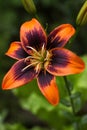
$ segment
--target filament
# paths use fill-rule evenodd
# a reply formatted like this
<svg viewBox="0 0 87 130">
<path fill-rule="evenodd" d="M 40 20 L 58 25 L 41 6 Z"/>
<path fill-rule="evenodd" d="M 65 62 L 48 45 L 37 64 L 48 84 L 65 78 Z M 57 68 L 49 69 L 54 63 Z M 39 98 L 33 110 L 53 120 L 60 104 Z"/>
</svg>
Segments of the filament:
<svg viewBox="0 0 87 130">
<path fill-rule="evenodd" d="M 22 69 L 22 72 L 26 70 L 28 68 L 34 65 L 38 64 L 38 62 L 33 62 L 35 63 L 32 63 L 28 65 Z"/>
<path fill-rule="evenodd" d="M 25 46 L 28 48 L 32 50 L 38 55 L 40 56 L 39 52 L 37 50 L 30 46 Z"/>
</svg>

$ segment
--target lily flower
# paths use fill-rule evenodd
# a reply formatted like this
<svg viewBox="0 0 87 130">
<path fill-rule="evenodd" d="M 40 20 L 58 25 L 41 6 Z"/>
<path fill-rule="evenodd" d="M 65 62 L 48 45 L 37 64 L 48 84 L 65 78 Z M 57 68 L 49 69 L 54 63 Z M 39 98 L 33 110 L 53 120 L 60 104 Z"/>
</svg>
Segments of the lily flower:
<svg viewBox="0 0 87 130">
<path fill-rule="evenodd" d="M 20 29 L 20 41 L 18 42 L 19 41 L 12 42 L 10 47 L 7 52 L 6 55 L 11 57 L 12 58 L 17 60 L 17 61 L 7 73 L 4 78 L 2 84 L 2 89 L 6 90 L 7 89 L 11 89 L 16 88 L 25 84 L 31 81 L 35 78 L 37 79 L 37 83 L 41 92 L 52 105 L 57 105 L 59 102 L 59 93 L 56 82 L 56 76 L 65 76 L 67 75 L 80 73 L 84 70 L 85 66 L 84 63 L 81 58 L 69 50 L 62 47 L 64 47 L 64 46 L 74 34 L 75 32 L 75 30 L 71 24 L 63 24 L 57 27 L 47 36 L 45 31 L 39 22 L 34 18 L 30 21 L 28 21 L 23 24 Z"/>
</svg>

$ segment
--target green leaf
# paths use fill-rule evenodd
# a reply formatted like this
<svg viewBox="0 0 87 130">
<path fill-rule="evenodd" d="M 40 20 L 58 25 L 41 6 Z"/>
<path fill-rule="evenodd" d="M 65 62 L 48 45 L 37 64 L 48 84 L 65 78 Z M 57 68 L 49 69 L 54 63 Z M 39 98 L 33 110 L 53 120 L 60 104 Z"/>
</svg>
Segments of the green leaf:
<svg viewBox="0 0 87 130">
<path fill-rule="evenodd" d="M 65 87 L 64 88 L 65 84 L 63 78 L 64 77 L 56 77 L 56 81 L 59 91 L 60 95 L 60 99 L 65 97 L 66 95 L 67 97 L 67 91 Z"/>
<path fill-rule="evenodd" d="M 81 96 L 81 92 L 76 92 L 72 94 L 71 97 L 73 99 L 80 98 Z"/>
<path fill-rule="evenodd" d="M 81 94 L 81 99 L 83 103 L 87 100 L 87 81 L 86 83 L 87 79 L 87 55 L 83 56 L 82 58 L 85 64 L 85 69 L 82 73 L 68 76 L 69 79 L 72 83 L 73 81 L 74 89 L 73 91 L 75 92 L 75 93 L 79 91 Z"/>
<path fill-rule="evenodd" d="M 33 127 L 35 128 L 31 128 L 30 130 L 49 130 L 47 128 L 37 127 Z"/>
<path fill-rule="evenodd" d="M 77 85 L 80 87 L 82 87 L 87 88 L 87 81 L 86 83 L 87 79 L 87 56 L 84 56 L 83 59 L 85 63 L 85 67 L 86 67 L 84 71 L 81 75 L 78 81 Z"/>
<path fill-rule="evenodd" d="M 87 124 L 87 115 L 86 115 L 82 117 L 81 122 L 83 124 Z"/>
<path fill-rule="evenodd" d="M 32 111 L 32 112 L 36 114 L 36 112 L 37 114 L 39 110 L 42 109 L 42 108 L 47 110 L 48 111 L 52 111 L 55 107 L 48 103 L 46 99 L 42 96 L 37 94 L 38 93 L 33 92 L 33 94 L 32 92 L 29 98 L 26 99 L 28 100 L 24 99 L 26 100 L 21 100 L 21 103 L 23 107 L 27 109 Z"/>
<path fill-rule="evenodd" d="M 61 101 L 60 102 L 64 105 L 68 107 L 72 106 L 71 105 L 70 101 L 66 99 L 61 99 Z"/>
<path fill-rule="evenodd" d="M 82 105 L 82 101 L 80 97 L 76 98 L 75 97 L 74 102 L 75 112 L 78 112 L 80 109 Z"/>
<path fill-rule="evenodd" d="M 40 94 L 40 91 L 38 87 L 36 79 L 27 84 L 23 86 L 16 89 L 14 89 L 12 90 L 14 94 L 18 96 L 20 98 L 26 99 L 27 98 L 31 95 L 32 92 L 36 92 L 36 93 Z"/>
<path fill-rule="evenodd" d="M 82 117 L 80 121 L 80 130 L 83 130 L 81 129 L 86 130 L 87 130 L 87 115 L 86 115 Z"/>
<path fill-rule="evenodd" d="M 4 130 L 28 130 L 21 125 L 21 124 L 16 123 L 14 124 L 6 124 L 5 127 L 6 129 Z"/>
</svg>

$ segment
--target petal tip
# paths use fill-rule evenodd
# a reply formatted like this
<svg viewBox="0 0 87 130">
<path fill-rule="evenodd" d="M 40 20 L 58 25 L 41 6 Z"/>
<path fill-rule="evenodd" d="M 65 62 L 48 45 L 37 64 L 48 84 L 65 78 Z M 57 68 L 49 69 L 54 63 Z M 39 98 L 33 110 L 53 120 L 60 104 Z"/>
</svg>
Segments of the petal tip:
<svg viewBox="0 0 87 130">
<path fill-rule="evenodd" d="M 5 81 L 5 76 L 2 82 L 2 90 L 9 90 L 9 89 L 12 89 L 10 88 L 10 84 L 8 86 L 7 81 Z M 9 86 L 9 87 L 8 87 Z"/>
<path fill-rule="evenodd" d="M 7 90 L 8 89 L 2 81 L 2 90 Z"/>
<path fill-rule="evenodd" d="M 67 33 L 68 39 L 68 40 L 74 35 L 76 31 L 74 27 L 70 24 L 66 24 L 66 26 L 64 32 Z"/>
<path fill-rule="evenodd" d="M 50 101 L 49 101 L 53 106 L 57 106 L 59 103 L 59 97 L 56 97 L 56 98 Z"/>
<path fill-rule="evenodd" d="M 56 80 L 54 76 L 49 74 L 48 72 L 44 73 L 45 72 L 41 72 L 37 79 L 37 82 L 40 90 L 45 97 L 48 101 L 50 103 L 55 106 L 59 103 L 59 93 L 56 83 L 55 79 Z"/>
<path fill-rule="evenodd" d="M 78 63 L 77 65 L 78 71 L 77 73 L 82 73 L 83 72 L 85 68 L 85 64 L 83 60 L 79 57 L 78 56 L 77 62 L 78 60 L 77 64 Z"/>
</svg>

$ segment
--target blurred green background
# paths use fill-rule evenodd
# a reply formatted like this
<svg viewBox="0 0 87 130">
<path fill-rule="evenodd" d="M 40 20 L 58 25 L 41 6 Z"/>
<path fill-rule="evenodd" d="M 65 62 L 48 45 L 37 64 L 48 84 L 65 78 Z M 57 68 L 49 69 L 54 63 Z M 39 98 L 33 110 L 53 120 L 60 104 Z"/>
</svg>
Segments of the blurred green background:
<svg viewBox="0 0 87 130">
<path fill-rule="evenodd" d="M 0 130 L 75 130 L 76 128 L 76 124 L 75 124 L 73 116 L 72 116 L 70 107 L 69 102 L 67 99 L 68 94 L 64 86 L 64 82 L 62 77 L 57 77 L 57 82 L 59 87 L 61 102 L 55 107 L 49 104 L 46 100 L 41 94 L 39 90 L 37 85 L 36 80 L 20 88 L 12 90 L 7 91 L 3 91 L 0 86 Z M 5 0 L 6 1 L 0 0 L 0 62 L 0 82 L 1 84 L 3 78 L 6 73 L 15 62 L 16 61 L 6 56 L 5 57 L 5 53 L 8 49 L 12 41 L 20 41 L 19 36 L 20 38 L 19 32 L 21 24 L 26 21 L 31 19 L 32 17 L 25 10 L 22 4 L 21 0 L 9 0 L 11 1 Z M 47 33 L 48 31 L 48 33 L 57 26 L 63 23 L 70 23 L 75 27 L 76 27 L 75 20 L 76 22 L 76 17 L 81 7 L 84 2 L 84 0 L 34 0 L 37 10 L 38 15 L 40 18 L 45 29 L 48 23 Z M 73 87 L 72 93 L 77 94 L 72 98 L 75 98 L 76 115 L 76 119 L 79 125 L 79 130 L 87 130 L 87 76 L 87 68 L 83 73 L 78 75 L 68 76 L 68 80 L 72 81 Z M 81 28 L 76 38 L 72 44 L 71 43 L 70 50 L 71 50 L 81 56 L 85 62 L 87 67 L 87 32 L 86 34 L 87 29 L 87 25 L 85 25 L 85 26 Z"/>
</svg>

